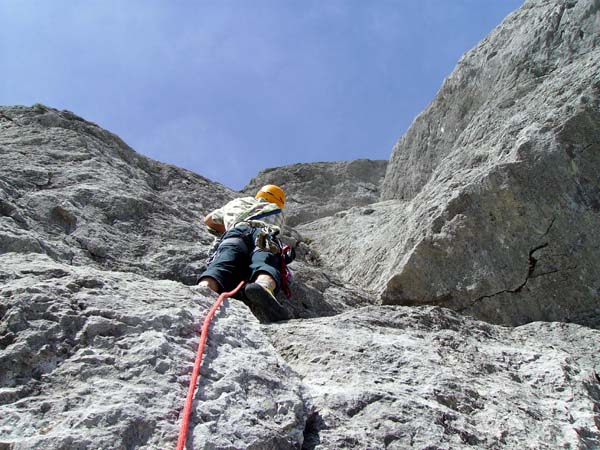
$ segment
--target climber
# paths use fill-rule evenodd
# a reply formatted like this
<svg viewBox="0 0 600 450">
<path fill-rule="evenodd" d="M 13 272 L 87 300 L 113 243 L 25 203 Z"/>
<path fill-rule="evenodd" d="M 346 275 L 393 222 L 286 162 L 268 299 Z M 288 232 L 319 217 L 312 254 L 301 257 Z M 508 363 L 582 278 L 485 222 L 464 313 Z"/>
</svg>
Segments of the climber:
<svg viewBox="0 0 600 450">
<path fill-rule="evenodd" d="M 242 279 L 249 280 L 242 291 L 249 304 L 262 311 L 269 321 L 276 321 L 288 319 L 288 313 L 275 297 L 281 286 L 281 243 L 277 237 L 282 230 L 284 223 L 283 210 L 286 198 L 284 191 L 277 185 L 266 185 L 259 190 L 255 197 L 244 197 L 235 199 L 208 214 L 204 219 L 204 223 L 212 230 L 221 236 L 217 249 L 211 257 L 206 270 L 200 275 L 199 284 L 205 286 L 218 293 L 232 290 Z"/>
</svg>

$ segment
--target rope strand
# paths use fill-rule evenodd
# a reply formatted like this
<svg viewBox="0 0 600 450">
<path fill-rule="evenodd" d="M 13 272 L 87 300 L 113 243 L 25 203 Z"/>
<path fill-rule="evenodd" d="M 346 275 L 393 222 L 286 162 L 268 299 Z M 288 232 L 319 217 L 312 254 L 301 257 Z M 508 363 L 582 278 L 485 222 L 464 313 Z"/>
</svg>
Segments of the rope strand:
<svg viewBox="0 0 600 450">
<path fill-rule="evenodd" d="M 245 281 L 241 281 L 233 291 L 221 293 L 204 320 L 201 332 L 201 336 L 189 387 L 186 401 L 183 412 L 183 416 L 178 439 L 176 450 L 183 450 L 187 439 L 191 409 L 193 404 L 193 400 L 201 365 L 209 327 L 213 317 L 221 305 L 225 298 L 233 297 L 244 285 Z"/>
</svg>

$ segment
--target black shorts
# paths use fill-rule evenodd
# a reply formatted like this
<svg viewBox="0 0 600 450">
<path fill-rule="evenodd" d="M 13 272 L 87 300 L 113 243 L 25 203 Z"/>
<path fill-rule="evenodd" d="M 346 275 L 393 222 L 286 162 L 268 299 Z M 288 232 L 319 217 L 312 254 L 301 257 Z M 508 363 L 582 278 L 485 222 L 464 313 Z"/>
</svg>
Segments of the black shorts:
<svg viewBox="0 0 600 450">
<path fill-rule="evenodd" d="M 205 271 L 201 275 L 200 280 L 204 277 L 210 277 L 215 279 L 221 287 L 222 291 L 232 291 L 243 279 L 253 281 L 258 273 L 264 272 L 272 276 L 277 285 L 275 292 L 276 295 L 281 285 L 281 256 L 260 249 L 255 247 L 255 240 L 260 228 L 256 228 L 245 225 L 241 225 L 226 232 L 212 260 Z"/>
</svg>

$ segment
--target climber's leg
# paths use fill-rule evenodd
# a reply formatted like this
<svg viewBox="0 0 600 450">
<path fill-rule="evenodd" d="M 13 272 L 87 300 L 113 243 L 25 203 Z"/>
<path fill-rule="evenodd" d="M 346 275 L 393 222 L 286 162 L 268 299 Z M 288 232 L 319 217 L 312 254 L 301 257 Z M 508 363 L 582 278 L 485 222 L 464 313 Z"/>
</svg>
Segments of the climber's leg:
<svg viewBox="0 0 600 450">
<path fill-rule="evenodd" d="M 250 249 L 246 241 L 248 237 L 244 234 L 247 229 L 240 227 L 236 227 L 227 232 L 224 237 L 217 250 L 215 255 L 206 270 L 200 275 L 200 283 L 207 286 L 217 292 L 230 291 L 235 288 L 240 281 L 248 278 L 248 267 L 250 263 Z"/>
</svg>

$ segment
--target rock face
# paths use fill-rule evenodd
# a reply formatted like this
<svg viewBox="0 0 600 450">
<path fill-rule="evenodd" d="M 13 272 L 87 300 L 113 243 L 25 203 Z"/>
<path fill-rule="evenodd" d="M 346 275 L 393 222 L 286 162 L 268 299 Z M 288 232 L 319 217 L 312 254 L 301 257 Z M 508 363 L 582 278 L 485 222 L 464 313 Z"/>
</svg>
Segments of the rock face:
<svg viewBox="0 0 600 450">
<path fill-rule="evenodd" d="M 32 252 L 49 255 L 54 260 L 76 265 L 86 265 L 107 270 L 130 271 L 152 278 L 177 280 L 189 285 L 197 283 L 215 239 L 201 224 L 201 217 L 240 194 L 186 170 L 157 162 L 137 154 L 115 135 L 66 111 L 58 111 L 38 104 L 35 108 L 14 107 L 1 109 L 0 162 L 0 252 Z M 340 312 L 351 306 L 370 303 L 356 288 L 344 288 L 333 274 L 318 282 L 313 276 L 308 284 L 303 283 L 305 266 L 300 263 L 295 266 L 298 282 L 293 288 L 296 302 L 288 303 L 289 312 L 296 317 L 312 317 Z M 358 167 L 370 164 L 357 162 Z M 312 286 L 319 285 L 318 293 Z"/>
<path fill-rule="evenodd" d="M 296 248 L 299 259 L 291 266 L 296 281 L 291 287 L 293 300 L 285 303 L 286 308 L 291 316 L 297 318 L 310 318 L 334 315 L 352 308 L 373 304 L 375 299 L 358 286 L 341 280 L 337 271 L 329 269 L 324 263 L 319 250 L 312 248 L 295 227 L 322 217 L 326 217 L 351 207 L 373 203 L 379 199 L 387 161 L 375 161 L 362 159 L 351 161 L 306 163 L 268 169 L 261 172 L 242 190 L 243 194 L 253 196 L 265 184 L 278 184 L 287 194 L 285 209 L 286 219 L 285 241 Z M 282 302 L 286 298 L 280 293 L 279 297 Z"/>
<path fill-rule="evenodd" d="M 285 239 L 298 247 L 293 299 L 285 304 L 296 320 L 262 325 L 242 302 L 227 299 L 213 320 L 194 402 L 187 448 L 267 450 L 533 448 L 600 449 L 600 332 L 588 326 L 599 326 L 599 211 L 600 89 L 597 48 L 600 2 L 589 0 L 528 2 L 463 59 L 435 99 L 396 147 L 381 191 L 384 162 L 362 161 L 293 166 L 262 172 L 247 188 L 249 192 L 266 183 L 282 184 L 288 192 L 291 225 Z M 49 449 L 174 449 L 203 316 L 214 302 L 216 295 L 195 285 L 214 239 L 200 224 L 200 217 L 239 194 L 193 173 L 141 157 L 114 135 L 66 111 L 37 107 L 0 107 L 0 450 Z M 482 321 L 443 307 L 419 304 L 436 303 L 487 321 Z"/>
<path fill-rule="evenodd" d="M 591 449 L 600 447 L 599 411 L 600 405 L 600 380 L 593 368 L 600 366 L 600 333 L 574 324 L 534 323 L 513 329 L 496 326 L 463 317 L 440 308 L 387 306 L 365 308 L 344 313 L 336 317 L 299 322 L 294 321 L 267 330 L 278 350 L 303 380 L 309 413 L 303 449 L 463 449 L 574 448 Z"/>
<path fill-rule="evenodd" d="M 387 161 L 361 159 L 361 160 L 299 164 L 265 170 L 256 177 L 242 190 L 250 195 L 254 195 L 259 188 L 266 184 L 276 184 L 282 187 L 288 194 L 286 206 L 286 224 L 293 226 L 331 215 L 354 206 L 362 206 L 378 201 L 381 194 L 381 186 L 386 171 Z"/>
<path fill-rule="evenodd" d="M 188 171 L 154 161 L 137 154 L 116 136 L 66 111 L 61 112 L 38 105 L 33 108 L 14 107 L 1 109 L 0 162 L 0 252 L 33 252 L 48 255 L 55 260 L 77 265 L 89 265 L 97 268 L 136 272 L 152 277 L 174 279 L 193 285 L 197 281 L 213 239 L 200 225 L 199 212 L 204 214 L 236 196 L 235 192 Z"/>
<path fill-rule="evenodd" d="M 174 448 L 178 433 L 179 417 L 186 395 L 198 339 L 197 330 L 198 320 L 212 305 L 215 296 L 170 280 L 152 280 L 133 273 L 112 272 L 54 262 L 46 254 L 0 254 L 0 316 L 2 320 L 0 333 L 0 449 L 95 449 Z M 285 364 L 261 332 L 258 323 L 242 303 L 232 301 L 227 303 L 214 323 L 213 338 L 210 342 L 202 375 L 212 389 L 199 389 L 189 444 L 209 448 L 245 448 L 253 443 L 256 449 L 295 448 L 301 444 L 306 414 L 300 392 L 300 380 Z"/>
<path fill-rule="evenodd" d="M 195 174 L 139 156 L 116 136 L 70 113 L 37 105 L 33 107 L 0 107 L 0 449 L 150 448 L 155 449 L 174 447 L 201 320 L 215 297 L 194 287 L 215 238 L 200 225 L 202 216 L 239 194 Z M 259 323 L 248 308 L 237 300 L 229 301 L 215 321 L 201 376 L 211 388 L 198 389 L 188 444 L 208 448 L 297 448 L 302 445 L 306 414 L 299 377 L 285 363 L 261 331 Z M 372 301 L 358 288 L 344 286 L 335 275 L 319 269 L 320 261 L 304 244 L 299 242 L 294 299 L 286 304 L 293 317 L 328 316 Z"/>
<path fill-rule="evenodd" d="M 433 101 L 394 148 L 383 185 L 382 204 L 369 207 L 370 217 L 363 217 L 364 211 L 355 210 L 300 230 L 326 249 L 324 259 L 342 271 L 344 281 L 356 280 L 390 304 L 434 304 L 450 307 L 492 322 L 513 325 L 538 320 L 562 320 L 600 327 L 600 177 L 600 2 L 594 0 L 564 1 L 530 0 L 509 17 L 480 44 L 462 58 Z M 351 257 L 357 254 L 363 255 L 358 261 Z M 342 240 L 346 246 L 330 243 Z"/>
</svg>

